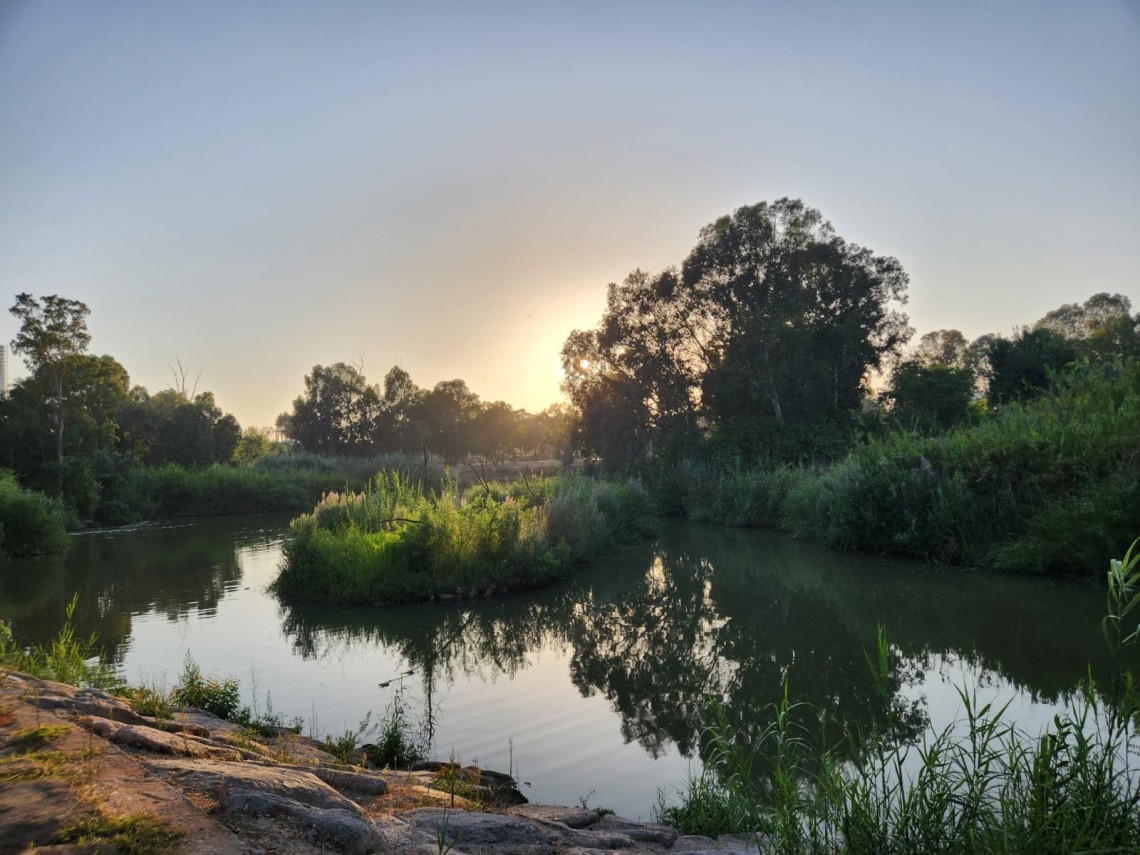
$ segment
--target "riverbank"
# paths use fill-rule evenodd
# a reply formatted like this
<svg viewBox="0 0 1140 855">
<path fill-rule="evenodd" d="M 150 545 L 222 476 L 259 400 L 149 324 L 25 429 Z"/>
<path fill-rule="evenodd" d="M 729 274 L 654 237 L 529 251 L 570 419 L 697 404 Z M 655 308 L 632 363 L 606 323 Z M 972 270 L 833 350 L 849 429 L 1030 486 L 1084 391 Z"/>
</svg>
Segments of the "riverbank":
<svg viewBox="0 0 1140 855">
<path fill-rule="evenodd" d="M 282 727 L 267 738 L 200 710 L 181 709 L 169 721 L 140 715 L 128 703 L 107 693 L 9 672 L 0 683 L 0 853 L 36 851 L 98 852 L 115 846 L 119 852 L 266 853 L 293 855 L 333 851 L 351 853 L 379 852 L 526 855 L 545 852 L 604 854 L 634 851 L 683 855 L 714 850 L 724 853 L 757 852 L 744 836 L 709 837 L 681 836 L 669 826 L 632 821 L 590 808 L 500 803 L 485 782 L 506 777 L 440 763 L 418 771 L 397 771 L 340 763 L 318 743 Z"/>
</svg>

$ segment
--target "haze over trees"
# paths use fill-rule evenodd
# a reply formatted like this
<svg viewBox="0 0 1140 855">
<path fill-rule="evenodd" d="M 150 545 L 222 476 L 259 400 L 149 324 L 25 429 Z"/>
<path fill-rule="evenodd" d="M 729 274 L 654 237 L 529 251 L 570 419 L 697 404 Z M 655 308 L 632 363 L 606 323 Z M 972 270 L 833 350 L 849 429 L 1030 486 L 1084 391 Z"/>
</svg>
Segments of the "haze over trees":
<svg viewBox="0 0 1140 855">
<path fill-rule="evenodd" d="M 386 374 L 382 386 L 370 385 L 361 371 L 343 362 L 328 366 L 317 365 L 304 379 L 304 392 L 293 403 L 292 411 L 280 415 L 276 423 L 286 436 L 307 451 L 325 454 L 360 456 L 390 453 L 432 453 L 452 465 L 474 455 L 497 463 L 509 457 L 563 453 L 570 412 L 558 403 L 535 415 L 515 408 L 502 401 L 483 403 L 462 379 L 442 381 L 429 390 L 418 387 L 406 370 L 396 365 Z"/>
</svg>

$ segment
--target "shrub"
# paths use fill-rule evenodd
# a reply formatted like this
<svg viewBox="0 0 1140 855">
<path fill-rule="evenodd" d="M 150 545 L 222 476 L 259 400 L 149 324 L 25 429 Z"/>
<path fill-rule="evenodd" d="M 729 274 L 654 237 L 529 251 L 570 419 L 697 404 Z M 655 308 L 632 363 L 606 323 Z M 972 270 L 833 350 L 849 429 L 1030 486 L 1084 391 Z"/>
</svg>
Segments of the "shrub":
<svg viewBox="0 0 1140 855">
<path fill-rule="evenodd" d="M 12 557 L 43 554 L 66 550 L 69 543 L 64 524 L 65 516 L 60 504 L 42 494 L 22 489 L 11 472 L 0 470 L 0 558 L 6 555 Z"/>
<path fill-rule="evenodd" d="M 545 583 L 574 564 L 591 559 L 617 543 L 637 537 L 647 530 L 648 497 L 636 483 L 616 484 L 569 476 L 511 485 L 495 484 L 478 485 L 461 494 L 457 485 L 448 482 L 440 492 L 429 496 L 418 486 L 395 472 L 380 474 L 362 493 L 328 493 L 311 513 L 294 520 L 284 549 L 285 563 L 272 588 L 281 595 L 340 602 L 403 602 L 493 586 L 525 587 Z"/>
<path fill-rule="evenodd" d="M 241 711 L 239 682 L 232 678 L 219 678 L 215 676 L 203 676 L 199 667 L 188 650 L 185 656 L 182 672 L 171 693 L 172 701 L 181 706 L 191 707 L 204 710 L 227 720 L 237 720 Z"/>
</svg>

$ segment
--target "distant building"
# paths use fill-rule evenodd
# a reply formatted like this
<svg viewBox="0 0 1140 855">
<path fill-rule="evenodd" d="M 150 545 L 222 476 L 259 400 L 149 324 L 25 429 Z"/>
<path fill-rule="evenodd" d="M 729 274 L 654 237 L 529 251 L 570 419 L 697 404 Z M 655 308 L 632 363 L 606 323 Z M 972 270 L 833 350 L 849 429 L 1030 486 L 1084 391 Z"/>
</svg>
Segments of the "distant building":
<svg viewBox="0 0 1140 855">
<path fill-rule="evenodd" d="M 6 346 L 0 344 L 0 399 L 6 398 L 8 394 L 8 380 L 7 357 L 7 351 Z"/>
</svg>

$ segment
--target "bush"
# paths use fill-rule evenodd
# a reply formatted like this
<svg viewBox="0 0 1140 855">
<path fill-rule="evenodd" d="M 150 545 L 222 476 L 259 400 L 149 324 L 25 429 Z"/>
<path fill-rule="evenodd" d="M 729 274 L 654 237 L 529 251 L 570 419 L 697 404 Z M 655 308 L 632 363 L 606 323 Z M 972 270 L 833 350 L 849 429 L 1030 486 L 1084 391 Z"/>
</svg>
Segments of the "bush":
<svg viewBox="0 0 1140 855">
<path fill-rule="evenodd" d="M 191 654 L 187 652 L 184 659 L 183 671 L 171 693 L 171 700 L 178 705 L 205 710 L 224 719 L 232 721 L 237 720 L 242 709 L 240 702 L 240 687 L 238 681 L 232 678 L 204 677 Z"/>
<path fill-rule="evenodd" d="M 647 531 L 648 497 L 636 483 L 618 484 L 567 476 L 524 483 L 478 485 L 461 495 L 457 485 L 448 483 L 439 493 L 429 496 L 418 486 L 395 472 L 379 475 L 363 493 L 328 493 L 311 513 L 294 520 L 284 549 L 285 563 L 272 588 L 280 595 L 347 603 L 404 602 L 488 587 L 527 587 L 545 583 L 579 562 L 588 561 L 615 544 L 632 539 Z"/>
<path fill-rule="evenodd" d="M 1134 361 L 1115 369 L 1085 372 L 1060 382 L 1051 396 L 1008 406 L 973 425 L 931 437 L 902 432 L 868 439 L 845 458 L 827 467 L 743 467 L 734 459 L 682 462 L 671 482 L 684 513 L 694 519 L 734 525 L 776 526 L 834 548 L 903 555 L 941 562 L 1022 570 L 1091 575 L 1109 557 L 1127 546 L 1120 533 L 1140 529 L 1140 456 L 1136 451 L 1136 427 L 1140 422 L 1140 362 Z"/>
<path fill-rule="evenodd" d="M 12 557 L 44 554 L 66 550 L 69 543 L 64 524 L 65 516 L 59 503 L 41 494 L 22 489 L 11 472 L 0 470 L 0 558 L 6 555 Z"/>
</svg>

